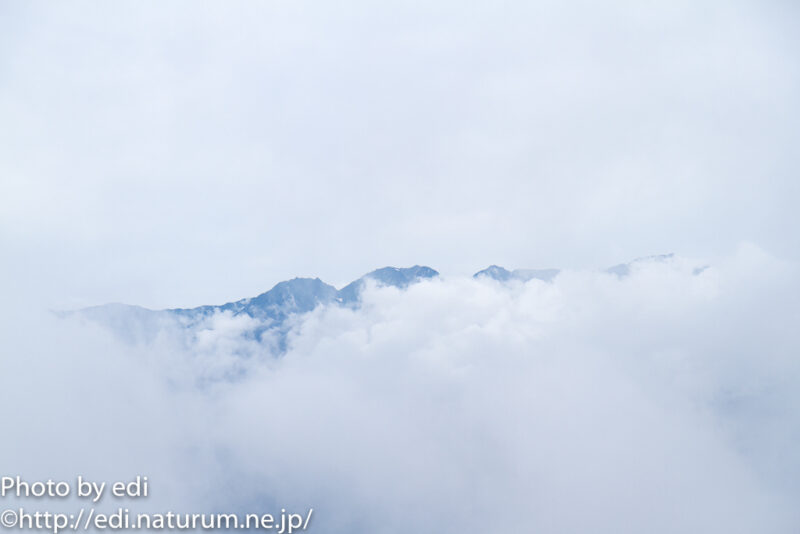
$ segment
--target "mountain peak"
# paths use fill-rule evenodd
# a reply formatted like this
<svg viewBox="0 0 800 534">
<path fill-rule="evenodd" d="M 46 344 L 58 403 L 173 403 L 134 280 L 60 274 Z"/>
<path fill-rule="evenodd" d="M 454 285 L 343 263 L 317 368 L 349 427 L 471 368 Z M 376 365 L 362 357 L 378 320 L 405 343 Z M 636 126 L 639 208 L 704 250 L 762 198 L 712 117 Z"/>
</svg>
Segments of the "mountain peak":
<svg viewBox="0 0 800 534">
<path fill-rule="evenodd" d="M 621 278 L 629 275 L 632 267 L 639 264 L 651 262 L 662 263 L 672 260 L 674 257 L 674 253 L 668 253 L 666 254 L 662 254 L 640 257 L 626 263 L 615 265 L 606 269 L 607 273 L 613 274 Z"/>
<path fill-rule="evenodd" d="M 533 279 L 538 279 L 544 281 L 551 281 L 560 271 L 557 269 L 517 269 L 510 271 L 498 265 L 492 265 L 480 271 L 473 275 L 473 278 L 490 278 L 498 281 L 505 282 L 511 280 L 526 282 Z"/>
<path fill-rule="evenodd" d="M 512 273 L 503 267 L 496 265 L 490 265 L 490 266 L 474 274 L 472 278 L 477 278 L 488 277 L 500 281 L 505 281 L 511 278 Z"/>
<path fill-rule="evenodd" d="M 415 265 L 407 268 L 398 268 L 389 266 L 374 270 L 349 284 L 340 290 L 338 294 L 340 302 L 345 303 L 355 303 L 359 298 L 361 292 L 367 280 L 372 280 L 383 286 L 391 286 L 403 289 L 423 279 L 433 278 L 439 275 L 438 271 L 426 266 Z"/>
</svg>

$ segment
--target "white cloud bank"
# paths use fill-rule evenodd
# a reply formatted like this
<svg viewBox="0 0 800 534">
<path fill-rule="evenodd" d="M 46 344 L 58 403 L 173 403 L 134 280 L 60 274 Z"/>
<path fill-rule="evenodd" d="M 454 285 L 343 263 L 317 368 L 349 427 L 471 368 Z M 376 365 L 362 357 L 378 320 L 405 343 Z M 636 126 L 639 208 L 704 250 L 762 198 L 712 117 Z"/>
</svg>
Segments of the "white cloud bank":
<svg viewBox="0 0 800 534">
<path fill-rule="evenodd" d="M 236 337 L 236 323 L 220 317 L 222 328 L 207 331 L 191 349 L 163 336 L 146 345 L 125 346 L 92 327 L 69 322 L 14 320 L 0 378 L 6 439 L 0 445 L 1 470 L 46 477 L 92 474 L 116 478 L 148 473 L 157 490 L 147 507 L 261 510 L 315 507 L 315 532 L 770 532 L 792 532 L 800 525 L 796 504 L 800 493 L 799 414 L 798 266 L 774 259 L 753 246 L 744 246 L 732 257 L 695 276 L 691 260 L 641 264 L 627 279 L 594 272 L 563 272 L 554 283 L 503 285 L 487 280 L 448 278 L 420 283 L 404 291 L 380 287 L 367 291 L 362 309 L 320 308 L 298 322 L 285 355 L 276 360 Z M 237 360 L 238 379 L 193 386 L 214 365 Z"/>
</svg>

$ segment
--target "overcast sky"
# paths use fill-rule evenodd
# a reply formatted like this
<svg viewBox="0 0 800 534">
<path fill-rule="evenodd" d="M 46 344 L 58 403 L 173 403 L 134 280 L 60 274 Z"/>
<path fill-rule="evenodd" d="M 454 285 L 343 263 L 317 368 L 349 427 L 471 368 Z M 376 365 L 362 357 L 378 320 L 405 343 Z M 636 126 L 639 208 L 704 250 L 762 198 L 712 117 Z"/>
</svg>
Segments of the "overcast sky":
<svg viewBox="0 0 800 534">
<path fill-rule="evenodd" d="M 154 481 L 153 508 L 207 512 L 253 504 L 319 508 L 319 525 L 331 532 L 395 532 L 433 523 L 444 532 L 461 533 L 490 518 L 517 532 L 797 532 L 800 489 L 800 380 L 798 314 L 800 119 L 800 10 L 790 1 L 538 2 L 234 2 L 40 2 L 0 1 L 0 297 L 0 422 L 20 439 L 0 440 L 0 472 L 48 479 L 86 474 L 108 482 L 141 473 Z M 277 359 L 250 335 L 257 319 L 219 314 L 193 330 L 140 331 L 122 315 L 108 315 L 132 336 L 122 340 L 75 315 L 64 321 L 46 312 L 117 301 L 156 308 L 219 303 L 257 294 L 293 276 L 317 276 L 339 287 L 375 267 L 428 264 L 447 276 L 401 290 L 369 287 L 359 308 L 329 306 L 292 319 L 286 354 Z M 572 268 L 551 283 L 505 284 L 463 277 L 494 263 L 511 268 Z M 672 262 L 642 262 L 623 278 L 591 271 L 640 256 L 677 252 Z"/>
<path fill-rule="evenodd" d="M 7 284 L 45 306 L 72 307 L 114 301 L 158 307 L 216 303 L 257 294 L 285 278 L 316 275 L 338 286 L 378 266 L 427 264 L 447 274 L 468 274 L 495 262 L 510 267 L 600 267 L 643 255 L 666 252 L 714 258 L 749 240 L 779 258 L 799 260 L 798 169 L 800 50 L 797 7 L 791 2 L 434 2 L 292 2 L 2 2 L 0 8 L 0 275 Z"/>
</svg>

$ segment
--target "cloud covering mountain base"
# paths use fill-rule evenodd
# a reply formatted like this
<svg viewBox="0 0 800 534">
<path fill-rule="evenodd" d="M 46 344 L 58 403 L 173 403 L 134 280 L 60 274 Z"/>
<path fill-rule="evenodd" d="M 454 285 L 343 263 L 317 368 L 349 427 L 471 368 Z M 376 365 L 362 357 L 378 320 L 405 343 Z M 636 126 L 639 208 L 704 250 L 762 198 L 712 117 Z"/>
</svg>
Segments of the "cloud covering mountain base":
<svg viewBox="0 0 800 534">
<path fill-rule="evenodd" d="M 551 282 L 440 277 L 406 288 L 366 286 L 360 307 L 322 306 L 294 320 L 284 354 L 276 359 L 268 344 L 243 336 L 256 319 L 219 313 L 190 340 L 167 327 L 152 337 L 122 341 L 91 322 L 23 314 L 8 318 L 7 354 L 0 377 L 7 439 L 0 446 L 0 467 L 31 477 L 150 477 L 155 491 L 145 506 L 198 511 L 238 508 L 245 512 L 314 506 L 316 532 L 791 532 L 800 524 L 795 505 L 800 494 L 800 413 L 798 269 L 751 246 L 743 246 L 733 256 L 697 273 L 697 262 L 679 258 L 636 265 L 626 278 L 603 272 L 563 271 Z"/>
</svg>

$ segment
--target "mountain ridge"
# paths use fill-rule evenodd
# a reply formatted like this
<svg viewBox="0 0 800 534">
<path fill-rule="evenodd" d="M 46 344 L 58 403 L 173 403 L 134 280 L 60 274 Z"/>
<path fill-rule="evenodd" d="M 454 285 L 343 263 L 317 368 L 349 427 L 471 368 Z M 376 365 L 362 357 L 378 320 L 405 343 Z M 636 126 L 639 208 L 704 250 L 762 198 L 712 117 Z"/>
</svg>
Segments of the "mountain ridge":
<svg viewBox="0 0 800 534">
<path fill-rule="evenodd" d="M 188 308 L 151 309 L 136 305 L 117 303 L 111 303 L 88 307 L 78 311 L 100 310 L 104 308 L 117 313 L 126 308 L 137 313 L 167 313 L 186 318 L 198 318 L 221 312 L 230 311 L 234 316 L 244 314 L 260 319 L 275 317 L 285 318 L 292 313 L 306 313 L 321 304 L 336 303 L 356 308 L 366 284 L 371 281 L 379 286 L 388 286 L 404 289 L 415 283 L 440 276 L 438 271 L 423 265 L 415 265 L 411 267 L 400 268 L 389 266 L 373 270 L 339 289 L 323 281 L 318 277 L 298 277 L 276 283 L 272 288 L 254 297 L 245 298 L 218 305 L 204 305 Z M 474 279 L 488 278 L 501 282 L 517 281 L 525 282 L 535 279 L 551 283 L 562 271 L 558 268 L 509 270 L 501 266 L 494 264 L 473 274 Z M 628 276 L 635 265 L 648 261 L 663 262 L 673 259 L 674 253 L 642 257 L 607 268 L 603 272 L 621 277 Z"/>
<path fill-rule="evenodd" d="M 439 277 L 439 272 L 423 264 L 400 268 L 388 266 L 371 271 L 339 289 L 317 278 L 298 277 L 276 283 L 272 288 L 254 297 L 241 299 L 218 305 L 205 305 L 189 308 L 150 309 L 135 305 L 113 303 L 85 308 L 71 312 L 61 312 L 60 317 L 76 314 L 107 327 L 122 337 L 133 341 L 153 338 L 161 329 L 173 325 L 191 331 L 210 328 L 209 320 L 218 314 L 227 312 L 234 316 L 245 316 L 256 320 L 256 325 L 248 333 L 260 341 L 265 332 L 275 333 L 281 353 L 285 350 L 286 338 L 291 327 L 290 317 L 306 314 L 323 305 L 335 305 L 354 309 L 360 306 L 362 293 L 368 284 L 405 289 L 414 284 Z M 498 265 L 492 265 L 473 274 L 474 279 L 491 279 L 501 283 L 525 283 L 535 279 L 549 284 L 562 272 L 558 269 L 518 269 L 510 270 Z M 673 260 L 673 253 L 639 258 L 601 271 L 619 278 L 627 277 L 637 265 L 646 262 L 665 262 Z M 703 269 L 696 269 L 694 274 L 699 274 Z"/>
</svg>

